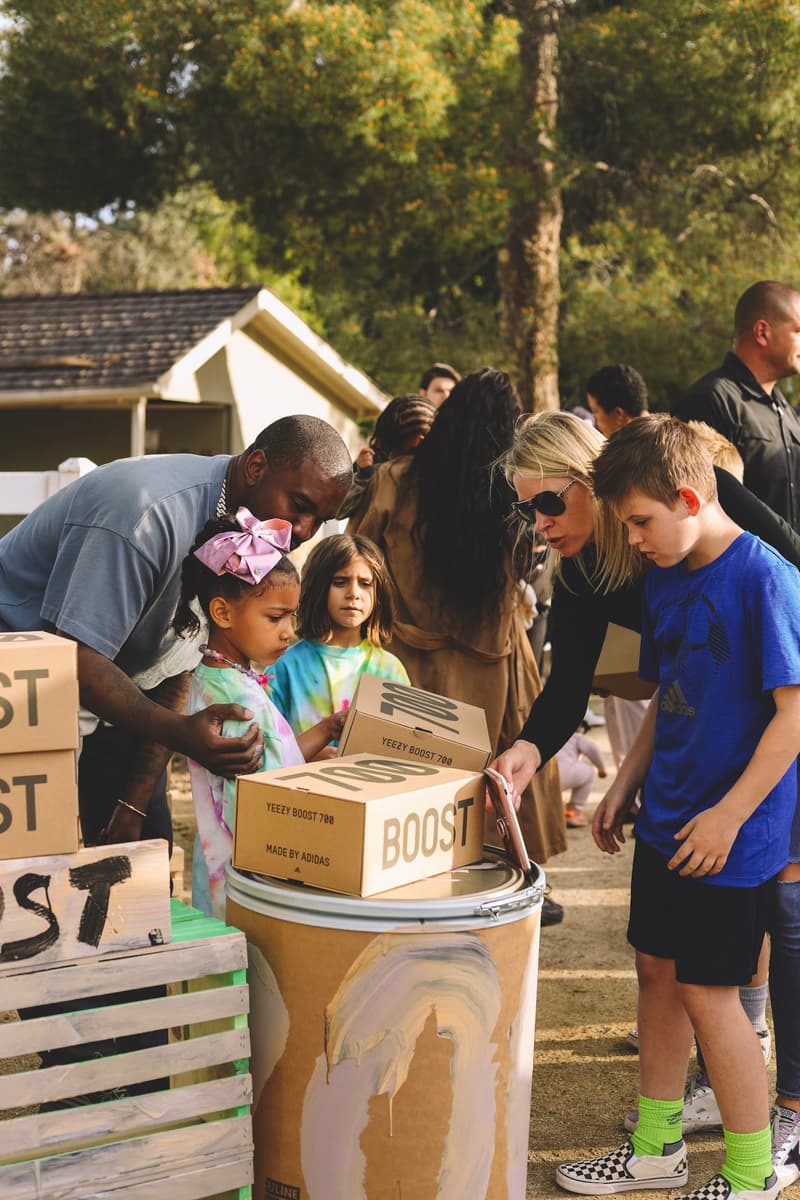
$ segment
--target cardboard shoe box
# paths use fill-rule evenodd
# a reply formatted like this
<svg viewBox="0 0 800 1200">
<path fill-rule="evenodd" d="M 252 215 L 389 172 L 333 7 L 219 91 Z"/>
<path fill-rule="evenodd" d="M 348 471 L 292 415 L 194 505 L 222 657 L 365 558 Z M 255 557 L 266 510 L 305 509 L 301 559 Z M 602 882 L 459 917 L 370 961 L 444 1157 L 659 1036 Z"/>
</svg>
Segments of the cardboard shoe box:
<svg viewBox="0 0 800 1200">
<path fill-rule="evenodd" d="M 484 815 L 484 782 L 482 774 L 427 763 L 359 754 L 238 777 L 233 854 L 234 867 L 347 894 L 367 896 L 482 859 Z"/>
<path fill-rule="evenodd" d="M 592 688 L 616 696 L 630 700 L 649 699 L 655 690 L 655 684 L 640 679 L 638 672 L 641 637 L 638 633 L 610 622 L 596 667 Z"/>
<path fill-rule="evenodd" d="M 377 753 L 471 771 L 482 771 L 493 755 L 483 709 L 370 674 L 361 674 L 340 740 L 340 754 Z"/>
<path fill-rule="evenodd" d="M 78 747 L 78 715 L 77 646 L 74 641 L 41 631 L 19 632 L 0 631 L 0 755 L 71 749 Z"/>
<path fill-rule="evenodd" d="M 58 750 L 48 752 L 0 755 L 0 860 L 73 853 L 78 850 L 78 800 L 76 774 L 76 756 L 74 750 Z"/>
</svg>

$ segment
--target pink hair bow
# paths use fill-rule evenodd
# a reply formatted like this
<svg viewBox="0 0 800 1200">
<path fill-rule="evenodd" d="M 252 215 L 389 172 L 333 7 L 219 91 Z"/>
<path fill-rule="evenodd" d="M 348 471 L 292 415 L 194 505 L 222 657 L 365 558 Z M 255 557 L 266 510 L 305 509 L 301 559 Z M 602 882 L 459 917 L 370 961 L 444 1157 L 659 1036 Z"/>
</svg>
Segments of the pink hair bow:
<svg viewBox="0 0 800 1200">
<path fill-rule="evenodd" d="M 217 575 L 228 572 L 250 584 L 258 584 L 271 571 L 290 548 L 292 527 L 289 522 L 279 519 L 260 521 L 245 507 L 240 507 L 236 514 L 236 520 L 241 527 L 242 533 L 233 531 L 216 534 L 205 543 L 194 551 L 195 556 Z"/>
</svg>

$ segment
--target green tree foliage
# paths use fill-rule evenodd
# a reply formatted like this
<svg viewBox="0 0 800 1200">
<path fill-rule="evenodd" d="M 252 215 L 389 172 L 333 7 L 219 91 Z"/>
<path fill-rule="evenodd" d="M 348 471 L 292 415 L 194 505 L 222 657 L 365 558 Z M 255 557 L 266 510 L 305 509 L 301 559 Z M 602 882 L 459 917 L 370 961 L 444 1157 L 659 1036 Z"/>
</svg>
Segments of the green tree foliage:
<svg viewBox="0 0 800 1200">
<path fill-rule="evenodd" d="M 187 278 L 233 282 L 274 277 L 334 343 L 394 393 L 415 385 L 420 371 L 433 358 L 447 358 L 466 370 L 490 360 L 508 366 L 500 344 L 497 255 L 509 235 L 509 211 L 525 192 L 520 144 L 536 138 L 523 107 L 516 19 L 524 0 L 195 0 L 125 6 L 105 0 L 18 0 L 6 10 L 4 72 L 0 77 L 0 206 L 97 214 L 106 204 L 117 206 L 120 246 L 130 234 L 151 247 L 126 279 Z M 644 373 L 659 404 L 719 359 L 728 342 L 732 304 L 742 288 L 760 276 L 793 279 L 800 259 L 800 230 L 794 213 L 800 12 L 791 0 L 572 0 L 561 7 L 559 116 L 555 160 L 563 199 L 561 343 L 561 401 L 579 401 L 584 377 L 604 361 L 631 361 Z M 185 185 L 200 178 L 215 201 L 192 209 Z M 146 230 L 149 209 L 166 228 L 161 240 Z M 174 194 L 184 199 L 169 219 L 161 201 Z M 125 278 L 106 253 L 107 278 Z M 170 247 L 192 243 L 196 249 L 170 257 Z M 106 237 L 108 221 L 101 221 L 92 235 Z"/>
<path fill-rule="evenodd" d="M 792 143 L 800 99 L 796 69 L 800 40 L 798 5 L 781 0 L 731 0 L 707 5 L 686 0 L 646 0 L 631 6 L 594 5 L 596 12 L 574 12 L 562 44 L 562 143 L 570 148 L 571 177 L 565 191 L 565 234 L 562 253 L 562 400 L 581 400 L 583 379 L 601 362 L 630 361 L 646 374 L 656 406 L 665 407 L 692 378 L 716 365 L 731 342 L 733 304 L 743 289 L 760 277 L 799 281 L 800 231 L 793 201 L 800 165 Z"/>
</svg>

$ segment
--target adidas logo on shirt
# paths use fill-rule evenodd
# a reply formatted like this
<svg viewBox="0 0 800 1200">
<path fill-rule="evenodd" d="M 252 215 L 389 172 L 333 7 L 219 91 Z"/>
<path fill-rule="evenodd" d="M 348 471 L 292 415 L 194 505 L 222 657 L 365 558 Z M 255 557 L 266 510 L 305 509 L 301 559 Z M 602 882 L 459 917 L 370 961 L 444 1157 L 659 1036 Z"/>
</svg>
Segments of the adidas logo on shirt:
<svg viewBox="0 0 800 1200">
<path fill-rule="evenodd" d="M 688 701 L 679 682 L 677 680 L 664 691 L 660 701 L 660 708 L 662 712 L 681 716 L 692 717 L 696 716 L 696 709 Z"/>
</svg>

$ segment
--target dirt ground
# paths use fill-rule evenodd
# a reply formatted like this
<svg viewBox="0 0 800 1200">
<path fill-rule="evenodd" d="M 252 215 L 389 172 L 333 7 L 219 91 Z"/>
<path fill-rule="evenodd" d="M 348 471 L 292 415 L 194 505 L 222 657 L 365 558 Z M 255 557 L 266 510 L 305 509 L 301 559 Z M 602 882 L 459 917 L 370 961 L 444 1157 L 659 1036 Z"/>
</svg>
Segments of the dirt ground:
<svg viewBox="0 0 800 1200">
<path fill-rule="evenodd" d="M 636 989 L 632 952 L 625 939 L 632 840 L 617 856 L 602 855 L 595 847 L 588 829 L 569 830 L 569 849 L 544 867 L 554 898 L 565 906 L 564 922 L 542 930 L 527 1192 L 525 1200 L 554 1200 L 566 1196 L 554 1183 L 554 1170 L 561 1160 L 589 1156 L 620 1144 L 625 1136 L 620 1122 L 637 1095 L 637 1053 L 626 1044 L 625 1033 L 635 1025 Z M 178 763 L 172 775 L 172 801 L 177 843 L 184 846 L 186 897 L 190 896 L 191 858 L 194 824 L 187 775 Z M 689 1138 L 689 1188 L 704 1182 L 722 1164 L 722 1137 L 693 1134 Z M 590 732 L 605 753 L 610 779 L 598 782 L 588 805 L 592 812 L 615 772 L 603 726 Z M 800 1200 L 800 1182 L 785 1192 L 789 1200 Z M 675 1192 L 649 1192 L 653 1198 L 676 1196 Z M 774 1087 L 774 1062 L 770 1069 L 770 1082 Z M 602 712 L 600 702 L 592 702 L 597 711 Z"/>
</svg>

